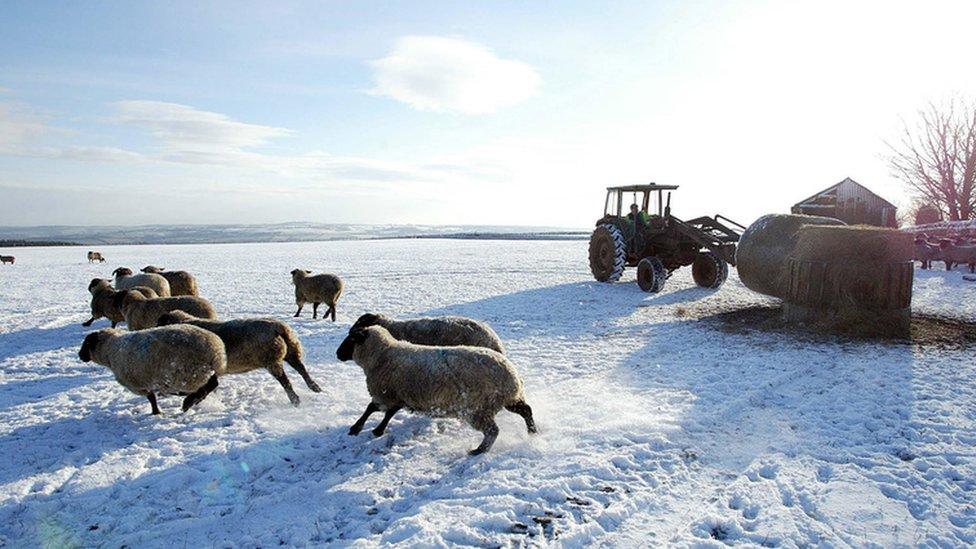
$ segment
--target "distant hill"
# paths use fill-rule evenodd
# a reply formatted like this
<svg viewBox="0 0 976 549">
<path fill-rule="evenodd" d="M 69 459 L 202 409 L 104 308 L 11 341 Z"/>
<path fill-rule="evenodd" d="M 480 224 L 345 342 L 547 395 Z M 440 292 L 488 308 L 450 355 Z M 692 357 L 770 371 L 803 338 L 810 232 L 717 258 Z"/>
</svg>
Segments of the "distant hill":
<svg viewBox="0 0 976 549">
<path fill-rule="evenodd" d="M 0 248 L 11 247 L 41 247 L 64 246 L 78 246 L 82 244 L 74 242 L 58 241 L 32 240 L 10 240 L 0 239 Z"/>
<path fill-rule="evenodd" d="M 1 246 L 83 245 L 160 244 L 235 243 L 421 238 L 552 240 L 585 239 L 589 235 L 588 231 L 553 227 L 495 226 L 362 225 L 354 224 L 295 223 L 240 225 L 148 225 L 128 227 L 122 226 L 66 226 L 0 227 L 0 242 L 12 242 Z"/>
</svg>

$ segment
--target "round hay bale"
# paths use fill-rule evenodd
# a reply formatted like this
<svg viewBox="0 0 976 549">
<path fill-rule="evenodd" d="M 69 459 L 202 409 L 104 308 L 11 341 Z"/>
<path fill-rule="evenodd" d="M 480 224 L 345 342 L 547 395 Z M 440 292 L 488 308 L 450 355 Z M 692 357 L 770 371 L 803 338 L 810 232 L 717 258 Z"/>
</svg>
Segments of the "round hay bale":
<svg viewBox="0 0 976 549">
<path fill-rule="evenodd" d="M 906 337 L 910 328 L 914 241 L 911 234 L 883 228 L 860 226 L 819 226 L 807 225 L 799 229 L 795 248 L 789 260 L 788 282 L 784 310 L 787 320 L 814 324 L 833 331 L 856 335 Z"/>
<path fill-rule="evenodd" d="M 743 233 L 738 243 L 736 253 L 736 262 L 739 278 L 746 287 L 756 292 L 775 297 L 783 298 L 786 294 L 788 283 L 788 259 L 792 254 L 797 242 L 797 232 L 805 225 L 846 225 L 841 220 L 825 217 L 800 215 L 770 214 L 759 218 Z"/>
</svg>

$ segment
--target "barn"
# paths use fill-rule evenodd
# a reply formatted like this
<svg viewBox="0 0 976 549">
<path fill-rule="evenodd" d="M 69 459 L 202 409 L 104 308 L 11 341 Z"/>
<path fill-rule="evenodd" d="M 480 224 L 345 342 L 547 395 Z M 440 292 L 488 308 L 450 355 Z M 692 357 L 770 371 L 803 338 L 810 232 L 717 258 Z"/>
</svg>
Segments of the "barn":
<svg viewBox="0 0 976 549">
<path fill-rule="evenodd" d="M 897 227 L 896 215 L 897 207 L 850 178 L 844 180 L 807 198 L 793 206 L 791 210 L 794 214 L 816 215 L 837 218 L 849 224 L 863 224 L 887 227 Z"/>
</svg>

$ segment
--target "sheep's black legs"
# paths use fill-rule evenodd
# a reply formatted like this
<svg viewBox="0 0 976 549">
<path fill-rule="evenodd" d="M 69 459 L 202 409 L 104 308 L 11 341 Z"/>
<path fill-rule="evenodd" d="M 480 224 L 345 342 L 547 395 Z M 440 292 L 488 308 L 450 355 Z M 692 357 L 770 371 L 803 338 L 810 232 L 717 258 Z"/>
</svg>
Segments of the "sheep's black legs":
<svg viewBox="0 0 976 549">
<path fill-rule="evenodd" d="M 96 319 L 93 315 L 89 320 L 81 324 L 86 327 L 93 325 L 92 324 Z"/>
<path fill-rule="evenodd" d="M 482 413 L 474 417 L 472 426 L 483 433 L 484 437 L 480 445 L 468 453 L 473 456 L 482 454 L 486 452 L 491 448 L 497 437 L 499 429 L 494 420 L 493 414 L 489 413 Z"/>
<path fill-rule="evenodd" d="M 317 311 L 319 304 L 319 303 L 315 302 L 317 303 L 313 303 L 313 319 L 316 319 L 317 317 Z"/>
<path fill-rule="evenodd" d="M 392 417 L 403 407 L 399 406 L 395 407 L 391 407 L 386 410 L 383 418 L 376 428 L 373 429 L 372 433 L 375 437 L 379 437 L 384 433 L 387 426 Z"/>
<path fill-rule="evenodd" d="M 322 390 L 314 380 L 312 379 L 307 371 L 305 366 L 299 359 L 286 356 L 285 360 L 295 371 L 299 373 L 310 390 L 317 393 L 322 392 Z"/>
<path fill-rule="evenodd" d="M 290 382 L 285 373 L 281 364 L 277 364 L 267 368 L 273 377 L 281 384 L 293 406 L 299 406 L 300 402 L 299 396 L 295 392 Z"/>
<path fill-rule="evenodd" d="M 350 429 L 348 433 L 350 435 L 358 435 L 361 431 L 365 423 L 374 412 L 378 411 L 379 407 L 374 402 L 370 402 L 365 411 Z"/>
<path fill-rule="evenodd" d="M 537 429 L 534 420 L 531 407 L 525 401 L 519 401 L 510 405 L 506 405 L 505 409 L 522 417 L 525 421 L 528 433 L 533 434 L 537 432 Z"/>
<path fill-rule="evenodd" d="M 212 375 L 205 385 L 185 398 L 182 405 L 183 412 L 189 411 L 189 409 L 203 400 L 218 386 L 217 375 Z"/>
<path fill-rule="evenodd" d="M 330 315 L 331 313 L 331 319 L 334 323 L 336 320 L 336 308 L 334 305 L 330 305 L 329 309 L 326 312 L 323 316 L 323 318 Z"/>
<path fill-rule="evenodd" d="M 298 309 L 296 313 L 295 312 L 294 317 L 299 317 L 304 305 L 305 304 L 300 304 L 299 306 L 298 304 Z"/>
<path fill-rule="evenodd" d="M 152 415 L 160 415 L 161 413 L 157 403 L 156 396 L 153 392 L 148 392 L 147 397 L 151 405 Z"/>
</svg>

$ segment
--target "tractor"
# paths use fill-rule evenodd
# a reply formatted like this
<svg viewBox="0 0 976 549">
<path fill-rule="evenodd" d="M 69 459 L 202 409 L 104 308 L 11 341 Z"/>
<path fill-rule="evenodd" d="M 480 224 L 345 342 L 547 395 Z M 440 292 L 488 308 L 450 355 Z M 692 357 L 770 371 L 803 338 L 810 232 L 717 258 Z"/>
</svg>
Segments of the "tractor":
<svg viewBox="0 0 976 549">
<path fill-rule="evenodd" d="M 681 267 L 691 265 L 693 278 L 698 287 L 719 288 L 727 278 L 730 264 L 735 265 L 736 244 L 745 227 L 721 215 L 700 217 L 685 222 L 672 215 L 670 206 L 671 192 L 677 190 L 678 186 L 652 184 L 608 187 L 604 215 L 597 223 L 589 243 L 589 264 L 595 280 L 602 282 L 617 282 L 626 267 L 637 267 L 637 282 L 642 291 L 658 293 L 673 271 Z"/>
</svg>

